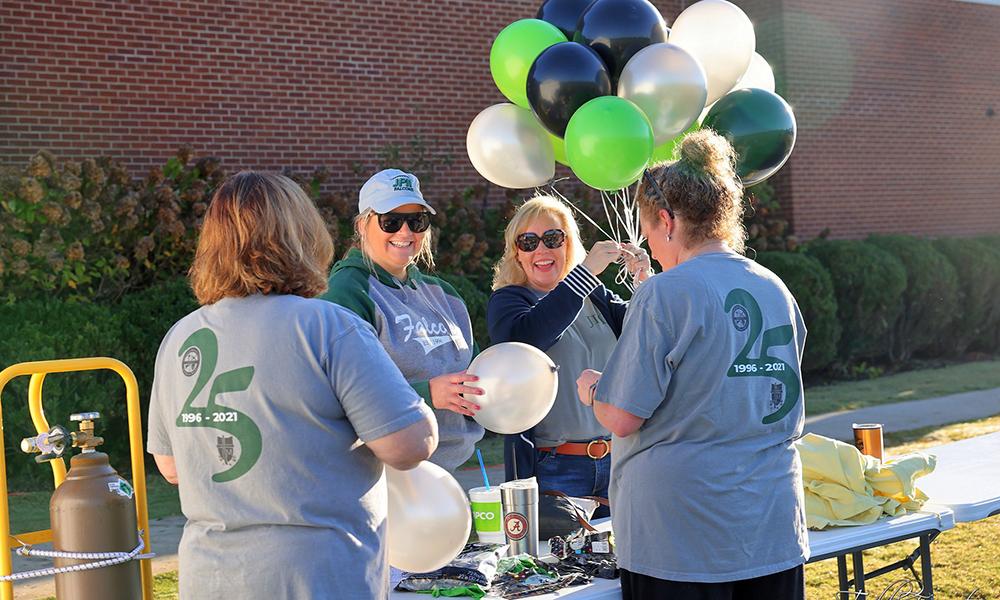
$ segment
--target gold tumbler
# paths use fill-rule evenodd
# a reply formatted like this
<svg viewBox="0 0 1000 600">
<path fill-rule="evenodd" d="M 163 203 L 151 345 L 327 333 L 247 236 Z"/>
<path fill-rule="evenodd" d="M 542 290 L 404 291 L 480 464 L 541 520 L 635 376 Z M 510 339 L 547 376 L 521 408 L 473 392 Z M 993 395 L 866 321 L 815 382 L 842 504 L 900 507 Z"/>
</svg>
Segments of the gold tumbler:
<svg viewBox="0 0 1000 600">
<path fill-rule="evenodd" d="M 882 424 L 859 424 L 855 423 L 853 426 L 855 445 L 861 453 L 874 457 L 881 461 L 883 456 L 883 435 Z"/>
</svg>

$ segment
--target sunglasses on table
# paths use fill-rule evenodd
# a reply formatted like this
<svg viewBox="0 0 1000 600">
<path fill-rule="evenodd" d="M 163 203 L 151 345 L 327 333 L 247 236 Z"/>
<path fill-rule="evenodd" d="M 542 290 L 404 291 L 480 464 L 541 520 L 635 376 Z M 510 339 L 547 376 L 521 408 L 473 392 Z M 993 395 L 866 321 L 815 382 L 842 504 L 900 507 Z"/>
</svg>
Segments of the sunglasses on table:
<svg viewBox="0 0 1000 600">
<path fill-rule="evenodd" d="M 515 244 L 520 251 L 528 252 L 532 252 L 537 249 L 540 242 L 550 249 L 555 249 L 561 247 L 565 242 L 565 232 L 560 229 L 551 229 L 544 232 L 541 236 L 532 232 L 526 232 L 517 236 L 515 240 Z"/>
<path fill-rule="evenodd" d="M 421 233 L 425 231 L 429 228 L 431 221 L 429 212 L 405 213 L 390 212 L 382 214 L 377 214 L 377 218 L 380 229 L 386 233 L 397 233 L 401 228 L 405 222 L 412 233 Z"/>
</svg>

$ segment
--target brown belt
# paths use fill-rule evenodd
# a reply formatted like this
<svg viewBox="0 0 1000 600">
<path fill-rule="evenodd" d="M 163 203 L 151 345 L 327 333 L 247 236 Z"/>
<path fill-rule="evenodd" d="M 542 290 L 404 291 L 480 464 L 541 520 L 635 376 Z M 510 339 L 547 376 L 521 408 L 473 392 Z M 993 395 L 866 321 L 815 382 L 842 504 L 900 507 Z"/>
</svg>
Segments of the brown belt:
<svg viewBox="0 0 1000 600">
<path fill-rule="evenodd" d="M 610 454 L 611 448 L 611 440 L 596 439 L 589 442 L 583 443 L 568 442 L 556 447 L 541 447 L 536 449 L 543 452 L 555 451 L 558 454 L 581 456 L 587 456 L 592 459 L 597 460 L 602 459 Z"/>
</svg>

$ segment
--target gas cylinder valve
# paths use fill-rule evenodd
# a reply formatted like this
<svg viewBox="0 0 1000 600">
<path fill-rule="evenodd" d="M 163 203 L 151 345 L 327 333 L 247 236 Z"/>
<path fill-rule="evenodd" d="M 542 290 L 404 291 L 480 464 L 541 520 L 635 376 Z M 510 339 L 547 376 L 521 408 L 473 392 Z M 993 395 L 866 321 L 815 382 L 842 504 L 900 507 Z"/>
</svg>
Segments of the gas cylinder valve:
<svg viewBox="0 0 1000 600">
<path fill-rule="evenodd" d="M 95 427 L 94 421 L 100 417 L 99 412 L 85 412 L 72 414 L 69 419 L 74 422 L 80 422 L 80 431 L 72 434 L 74 447 L 80 448 L 83 453 L 94 452 L 96 447 L 104 443 L 103 437 L 93 435 Z"/>
</svg>

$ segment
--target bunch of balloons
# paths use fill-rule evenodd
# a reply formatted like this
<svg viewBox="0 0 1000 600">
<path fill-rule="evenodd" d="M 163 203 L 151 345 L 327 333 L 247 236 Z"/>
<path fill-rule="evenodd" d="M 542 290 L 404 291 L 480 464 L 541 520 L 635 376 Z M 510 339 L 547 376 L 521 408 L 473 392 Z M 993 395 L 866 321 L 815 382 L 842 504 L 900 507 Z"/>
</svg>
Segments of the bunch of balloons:
<svg viewBox="0 0 1000 600">
<path fill-rule="evenodd" d="M 519 189 L 540 186 L 552 180 L 556 162 L 569 166 L 581 181 L 594 188 L 607 191 L 618 190 L 635 182 L 650 163 L 672 159 L 675 147 L 683 135 L 703 125 L 728 137 L 739 155 L 737 169 L 746 186 L 762 181 L 779 169 L 790 155 L 796 134 L 795 119 L 789 106 L 774 91 L 774 76 L 768 63 L 755 51 L 756 39 L 751 21 L 739 7 L 725 0 L 700 0 L 679 14 L 671 30 L 655 6 L 646 0 L 544 0 L 535 19 L 518 20 L 500 31 L 490 52 L 490 71 L 499 90 L 510 102 L 487 107 L 471 122 L 466 145 L 472 163 L 482 176 L 500 186 Z"/>
</svg>

